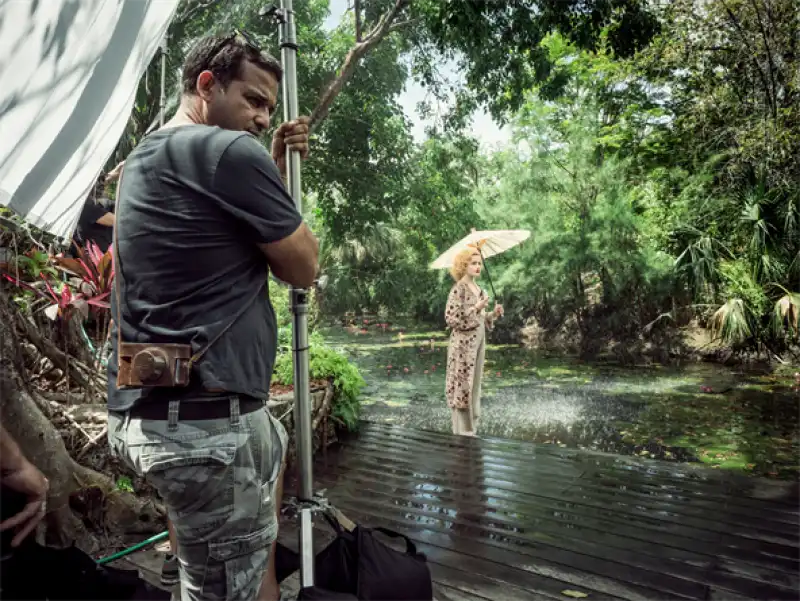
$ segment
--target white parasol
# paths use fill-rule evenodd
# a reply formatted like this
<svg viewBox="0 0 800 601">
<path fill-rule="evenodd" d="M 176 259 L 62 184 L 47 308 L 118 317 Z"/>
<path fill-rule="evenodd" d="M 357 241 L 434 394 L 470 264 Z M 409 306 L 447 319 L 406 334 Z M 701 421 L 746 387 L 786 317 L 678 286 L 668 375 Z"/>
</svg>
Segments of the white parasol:
<svg viewBox="0 0 800 601">
<path fill-rule="evenodd" d="M 467 248 L 475 248 L 481 255 L 483 259 L 500 254 L 520 244 L 530 237 L 530 230 L 493 230 L 477 231 L 473 228 L 471 233 L 457 242 L 430 264 L 430 269 L 441 269 L 450 268 L 457 254 Z M 486 272 L 489 277 L 489 283 L 494 294 L 493 285 L 487 268 Z"/>
<path fill-rule="evenodd" d="M 431 269 L 439 269 L 450 268 L 456 255 L 465 248 L 474 247 L 480 252 L 484 259 L 501 253 L 518 245 L 530 237 L 530 230 L 495 230 L 477 231 L 473 229 L 471 233 L 452 246 L 429 265 Z"/>
</svg>

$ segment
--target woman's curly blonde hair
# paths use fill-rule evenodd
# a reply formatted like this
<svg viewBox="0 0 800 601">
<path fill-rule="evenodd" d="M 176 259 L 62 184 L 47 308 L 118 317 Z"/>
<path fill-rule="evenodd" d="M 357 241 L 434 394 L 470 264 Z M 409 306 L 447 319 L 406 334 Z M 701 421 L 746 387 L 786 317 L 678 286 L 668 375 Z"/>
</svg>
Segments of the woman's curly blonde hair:
<svg viewBox="0 0 800 601">
<path fill-rule="evenodd" d="M 462 279 L 466 273 L 467 269 L 472 257 L 476 255 L 480 257 L 480 253 L 474 248 L 467 248 L 462 250 L 455 256 L 450 272 L 455 281 L 458 281 Z"/>
</svg>

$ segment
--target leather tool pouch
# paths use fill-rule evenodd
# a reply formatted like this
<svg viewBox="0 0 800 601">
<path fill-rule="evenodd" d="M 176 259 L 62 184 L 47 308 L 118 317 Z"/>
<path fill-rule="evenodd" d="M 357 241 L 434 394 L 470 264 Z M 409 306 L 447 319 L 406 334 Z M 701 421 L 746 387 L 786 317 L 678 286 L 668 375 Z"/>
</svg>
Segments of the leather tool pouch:
<svg viewBox="0 0 800 601">
<path fill-rule="evenodd" d="M 184 344 L 148 344 L 119 342 L 118 347 L 118 371 L 117 382 L 119 387 L 184 387 L 188 385 L 190 380 L 192 350 L 190 345 Z"/>
</svg>

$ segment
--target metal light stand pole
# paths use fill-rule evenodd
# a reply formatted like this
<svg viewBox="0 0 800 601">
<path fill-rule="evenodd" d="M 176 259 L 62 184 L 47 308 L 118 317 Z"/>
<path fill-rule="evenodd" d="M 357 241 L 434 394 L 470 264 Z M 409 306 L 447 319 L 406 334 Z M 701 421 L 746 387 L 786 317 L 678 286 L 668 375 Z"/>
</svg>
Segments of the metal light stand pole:
<svg viewBox="0 0 800 601">
<path fill-rule="evenodd" d="M 167 30 L 164 36 L 161 47 L 161 63 L 160 86 L 160 101 L 159 126 L 163 127 L 165 120 L 166 98 L 166 80 L 167 58 L 169 34 Z"/>
<path fill-rule="evenodd" d="M 294 416 L 298 468 L 298 485 L 297 496 L 300 524 L 301 584 L 303 588 L 314 585 L 313 515 L 313 440 L 309 383 L 308 304 L 308 290 L 292 288 L 290 297 L 293 319 Z M 283 87 L 284 121 L 291 121 L 299 118 L 296 65 L 297 43 L 292 0 L 281 0 L 279 9 L 271 11 L 279 23 L 281 56 L 283 71 Z M 289 190 L 300 212 L 302 208 L 301 170 L 299 152 L 292 151 L 287 158 L 287 170 Z"/>
</svg>

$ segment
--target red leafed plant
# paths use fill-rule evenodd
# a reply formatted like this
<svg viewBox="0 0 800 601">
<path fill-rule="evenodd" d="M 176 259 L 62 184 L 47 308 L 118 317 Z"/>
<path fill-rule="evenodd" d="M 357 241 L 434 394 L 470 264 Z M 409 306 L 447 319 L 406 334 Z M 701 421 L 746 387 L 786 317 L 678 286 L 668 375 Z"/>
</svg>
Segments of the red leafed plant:
<svg viewBox="0 0 800 601">
<path fill-rule="evenodd" d="M 71 276 L 68 281 L 78 297 L 89 306 L 102 309 L 109 309 L 109 298 L 113 288 L 114 270 L 113 259 L 110 250 L 103 253 L 95 242 L 89 241 L 85 248 L 77 247 L 78 258 L 56 256 L 54 260 L 56 267 Z M 76 304 L 73 299 L 72 303 Z"/>
<path fill-rule="evenodd" d="M 51 305 L 45 308 L 44 312 L 51 320 L 55 320 L 57 316 L 60 317 L 73 306 L 80 310 L 86 305 L 81 294 L 73 295 L 69 285 L 65 284 L 62 285 L 60 293 L 56 292 L 44 276 L 42 276 L 45 285 L 51 297 L 55 302 Z"/>
<path fill-rule="evenodd" d="M 62 316 L 73 307 L 78 309 L 84 317 L 88 315 L 88 302 L 81 293 L 73 294 L 69 284 L 65 282 L 55 281 L 53 286 L 44 273 L 40 273 L 41 282 L 45 290 L 39 288 L 33 283 L 24 281 L 6 272 L 2 272 L 3 277 L 17 286 L 33 293 L 40 298 L 52 302 L 44 310 L 45 315 L 52 320 Z"/>
<path fill-rule="evenodd" d="M 88 317 L 90 309 L 103 311 L 110 308 L 109 297 L 113 289 L 114 268 L 111 251 L 103 253 L 94 242 L 89 241 L 85 248 L 77 247 L 77 258 L 54 256 L 50 260 L 55 269 L 39 270 L 38 276 L 45 288 L 40 290 L 33 282 L 26 282 L 6 272 L 2 272 L 3 277 L 20 287 L 30 291 L 53 303 L 44 309 L 44 313 L 52 320 L 63 316 L 72 309 L 77 309 L 84 318 Z M 67 275 L 66 281 L 62 281 L 57 275 L 58 270 Z"/>
</svg>

